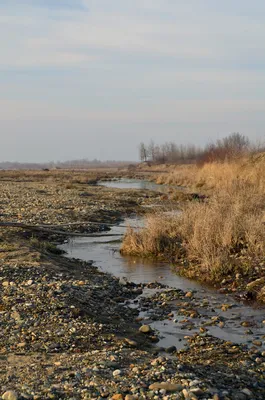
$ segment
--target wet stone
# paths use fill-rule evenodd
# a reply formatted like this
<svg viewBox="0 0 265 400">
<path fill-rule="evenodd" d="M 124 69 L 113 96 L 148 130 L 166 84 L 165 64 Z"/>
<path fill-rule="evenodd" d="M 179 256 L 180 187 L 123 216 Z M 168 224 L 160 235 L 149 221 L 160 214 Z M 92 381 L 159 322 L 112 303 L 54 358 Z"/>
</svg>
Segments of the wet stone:
<svg viewBox="0 0 265 400">
<path fill-rule="evenodd" d="M 254 345 L 259 347 L 262 346 L 262 341 L 258 340 L 253 340 L 252 342 Z"/>
<path fill-rule="evenodd" d="M 176 352 L 177 349 L 176 346 L 171 346 L 167 348 L 166 347 L 166 352 L 170 354 Z"/>
<path fill-rule="evenodd" d="M 145 333 L 150 333 L 151 331 L 151 327 L 148 325 L 143 325 L 139 328 L 139 332 L 143 333 L 147 334 Z"/>
<path fill-rule="evenodd" d="M 129 346 L 133 347 L 137 347 L 138 346 L 137 342 L 131 339 L 127 338 L 126 337 L 125 341 Z"/>
</svg>

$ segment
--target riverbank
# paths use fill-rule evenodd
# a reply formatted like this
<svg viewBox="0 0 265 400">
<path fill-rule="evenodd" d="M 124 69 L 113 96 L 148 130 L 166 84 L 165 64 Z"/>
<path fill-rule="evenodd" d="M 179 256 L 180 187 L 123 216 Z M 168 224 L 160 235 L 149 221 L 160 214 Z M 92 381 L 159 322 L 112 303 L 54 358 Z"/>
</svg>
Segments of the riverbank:
<svg viewBox="0 0 265 400">
<path fill-rule="evenodd" d="M 55 243 L 67 237 L 67 232 L 85 233 L 94 232 L 104 233 L 110 223 L 115 223 L 131 213 L 145 213 L 154 204 L 166 206 L 167 199 L 158 193 L 144 191 L 110 189 L 87 184 L 92 175 L 85 175 L 81 183 L 73 182 L 73 175 L 63 171 L 60 176 L 44 175 L 35 177 L 26 173 L 10 178 L 5 177 L 1 182 L 1 221 L 19 221 L 32 224 L 68 225 L 59 228 L 65 230 L 65 236 L 46 232 L 41 234 L 15 228 L 1 228 L 0 245 L 0 275 L 1 279 L 0 306 L 1 321 L 0 328 L 0 389 L 4 399 L 127 399 L 181 399 L 185 398 L 218 399 L 263 399 L 265 395 L 264 369 L 265 365 L 265 355 L 258 341 L 251 349 L 212 337 L 205 331 L 187 337 L 189 343 L 183 350 L 170 349 L 171 355 L 154 347 L 157 332 L 145 333 L 138 330 L 145 322 L 138 319 L 138 310 L 130 308 L 123 303 L 133 300 L 143 289 L 142 285 L 131 284 L 99 271 L 93 264 L 68 259 L 54 254 L 51 246 L 42 245 L 46 241 Z M 172 298 L 154 298 L 149 306 L 160 304 L 170 313 Z M 189 298 L 190 294 L 183 292 L 181 296 L 182 301 Z M 79 221 L 83 224 L 69 225 Z"/>
<path fill-rule="evenodd" d="M 182 213 L 173 219 L 160 213 L 146 221 L 146 228 L 140 232 L 129 230 L 122 246 L 123 254 L 136 254 L 140 256 L 159 257 L 169 260 L 177 265 L 178 271 L 188 277 L 220 286 L 233 291 L 243 293 L 250 299 L 265 301 L 265 263 L 264 259 L 265 245 L 265 226 L 264 221 L 265 207 L 264 153 L 251 157 L 219 163 L 209 163 L 202 166 L 179 166 L 168 168 L 168 172 L 157 178 L 158 183 L 186 185 L 207 195 L 198 197 L 199 201 L 186 203 Z"/>
</svg>

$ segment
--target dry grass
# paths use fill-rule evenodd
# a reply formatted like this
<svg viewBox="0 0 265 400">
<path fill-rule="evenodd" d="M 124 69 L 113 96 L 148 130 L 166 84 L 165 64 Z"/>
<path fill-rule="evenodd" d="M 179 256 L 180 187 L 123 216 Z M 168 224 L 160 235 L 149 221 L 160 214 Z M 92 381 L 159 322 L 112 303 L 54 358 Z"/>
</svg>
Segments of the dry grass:
<svg viewBox="0 0 265 400">
<path fill-rule="evenodd" d="M 166 174 L 161 174 L 157 179 L 157 183 L 162 183 L 186 186 L 196 188 L 211 189 L 222 189 L 227 186 L 231 186 L 235 180 L 237 180 L 265 187 L 265 178 L 264 174 L 265 162 L 265 153 L 261 153 L 253 156 L 254 157 L 246 157 L 236 160 L 228 162 L 220 162 L 206 163 L 201 167 L 193 165 L 176 166 L 173 170 Z"/>
<path fill-rule="evenodd" d="M 155 256 L 164 254 L 166 258 L 179 259 L 180 255 L 190 262 L 190 265 L 196 266 L 200 278 L 205 280 L 218 281 L 228 274 L 232 275 L 238 272 L 245 274 L 251 273 L 253 262 L 257 257 L 262 257 L 265 253 L 265 227 L 264 222 L 265 200 L 265 164 L 264 157 L 257 159 L 241 160 L 237 162 L 218 164 L 206 164 L 201 169 L 197 167 L 186 169 L 186 180 L 189 174 L 189 181 L 212 189 L 212 195 L 205 203 L 190 202 L 185 208 L 182 214 L 173 219 L 159 215 L 153 217 L 147 221 L 146 228 L 139 232 L 129 231 L 124 240 L 122 251 L 126 253 Z M 183 178 L 185 169 L 182 168 L 181 173 Z M 173 182 L 180 184 L 180 180 Z M 179 177 L 179 168 L 176 173 Z"/>
<path fill-rule="evenodd" d="M 80 170 L 68 169 L 52 169 L 47 171 L 39 170 L 0 170 L 0 181 L 13 181 L 24 182 L 22 181 L 31 182 L 31 181 L 38 182 L 47 182 L 51 183 L 54 182 L 58 183 L 62 182 L 82 184 L 86 184 L 91 181 L 94 182 L 100 177 L 101 179 L 105 178 L 107 179 L 111 177 L 116 176 L 117 172 L 117 168 L 103 168 L 95 169 L 91 168 L 89 169 Z"/>
<path fill-rule="evenodd" d="M 146 217 L 146 224 L 144 228 L 139 230 L 135 230 L 129 227 L 126 235 L 122 244 L 121 251 L 122 254 L 128 254 L 146 257 L 169 258 L 173 257 L 176 258 L 177 254 L 181 251 L 181 247 L 179 246 L 178 233 L 178 217 L 173 218 L 162 214 L 157 214 Z"/>
<path fill-rule="evenodd" d="M 234 181 L 236 182 L 228 188 L 220 190 L 206 203 L 190 204 L 182 214 L 180 224 L 180 231 L 183 241 L 183 246 L 186 250 L 187 258 L 194 263 L 199 264 L 201 272 L 210 275 L 212 280 L 215 276 L 217 278 L 239 271 L 245 273 L 249 272 L 248 269 L 251 263 L 246 264 L 246 260 L 253 259 L 264 254 L 265 246 L 265 228 L 263 220 L 265 197 L 255 185 L 238 181 Z"/>
</svg>

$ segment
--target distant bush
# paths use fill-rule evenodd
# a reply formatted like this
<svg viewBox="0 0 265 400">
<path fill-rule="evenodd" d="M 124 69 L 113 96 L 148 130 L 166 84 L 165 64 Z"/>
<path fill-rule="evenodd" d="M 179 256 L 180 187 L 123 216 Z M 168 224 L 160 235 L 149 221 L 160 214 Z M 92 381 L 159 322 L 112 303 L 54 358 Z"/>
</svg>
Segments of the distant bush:
<svg viewBox="0 0 265 400">
<path fill-rule="evenodd" d="M 198 160 L 201 163 L 230 160 L 240 157 L 244 154 L 248 153 L 250 150 L 250 142 L 248 138 L 238 133 L 234 133 L 226 137 L 215 142 L 217 143 L 208 144 L 205 148 Z"/>
<path fill-rule="evenodd" d="M 206 162 L 222 161 L 234 159 L 241 156 L 246 153 L 250 152 L 252 150 L 249 139 L 245 136 L 239 133 L 232 133 L 232 134 L 213 143 L 208 144 L 203 148 L 193 145 L 179 145 L 173 142 L 167 142 L 161 145 L 156 145 L 153 140 L 147 146 L 142 142 L 139 147 L 139 155 L 141 161 L 150 161 L 159 164 L 169 163 L 174 164 L 195 164 L 193 163 L 203 164 Z"/>
</svg>

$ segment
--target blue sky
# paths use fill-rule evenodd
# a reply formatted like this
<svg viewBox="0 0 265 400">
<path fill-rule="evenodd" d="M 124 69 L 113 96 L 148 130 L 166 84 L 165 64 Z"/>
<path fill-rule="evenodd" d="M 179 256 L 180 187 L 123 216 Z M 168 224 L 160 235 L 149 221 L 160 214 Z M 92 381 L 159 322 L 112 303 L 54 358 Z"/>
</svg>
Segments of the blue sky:
<svg viewBox="0 0 265 400">
<path fill-rule="evenodd" d="M 258 0 L 222 0 L 107 0 L 0 0 L 0 38 L 1 43 L 0 62 L 0 132 L 1 137 L 0 160 L 33 161 L 61 160 L 78 158 L 121 159 L 137 159 L 137 147 L 140 141 L 149 142 L 151 138 L 158 143 L 169 141 L 202 144 L 236 131 L 246 135 L 255 140 L 264 141 L 265 130 L 265 2 Z"/>
</svg>

